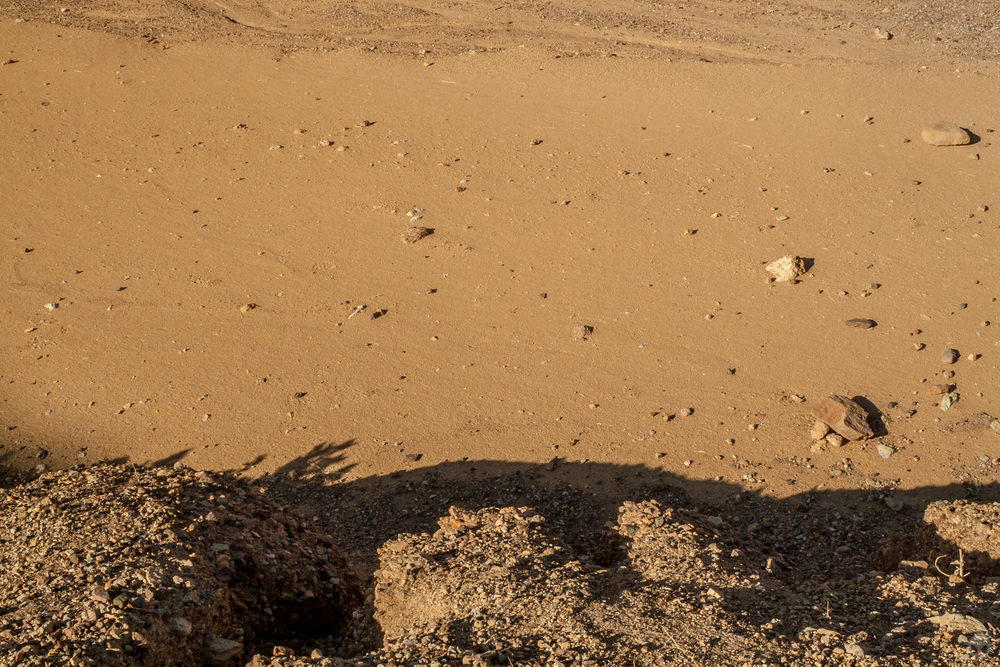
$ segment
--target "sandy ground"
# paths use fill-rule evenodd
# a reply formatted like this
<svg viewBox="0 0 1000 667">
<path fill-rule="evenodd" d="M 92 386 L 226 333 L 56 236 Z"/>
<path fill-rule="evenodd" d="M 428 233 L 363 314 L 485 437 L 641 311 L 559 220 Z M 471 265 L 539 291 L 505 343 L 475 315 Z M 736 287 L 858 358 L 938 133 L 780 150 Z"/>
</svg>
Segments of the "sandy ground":
<svg viewBox="0 0 1000 667">
<path fill-rule="evenodd" d="M 361 5 L 354 3 L 98 3 L 0 7 L 0 229 L 0 459 L 19 468 L 119 458 L 261 473 L 312 468 L 347 481 L 467 459 L 546 464 L 552 459 L 645 467 L 696 482 L 718 481 L 781 497 L 809 490 L 989 484 L 1000 474 L 1000 438 L 984 415 L 1000 416 L 1000 308 L 998 163 L 1000 15 L 989 3 L 770 3 L 631 4 Z M 809 407 L 830 392 L 864 397 L 881 412 L 882 436 L 840 448 L 811 449 Z M 976 134 L 973 145 L 938 149 L 920 141 L 921 127 L 945 118 Z M 812 267 L 798 284 L 769 284 L 763 265 L 787 253 L 809 258 Z M 954 383 L 960 400 L 943 412 L 928 385 Z M 411 224 L 435 229 L 414 245 L 399 238 Z M 844 326 L 858 316 L 878 321 L 870 331 Z M 941 363 L 945 346 L 963 355 L 952 367 Z M 897 448 L 888 460 L 875 453 L 877 442 Z M 573 337 L 578 324 L 594 327 L 587 341 Z"/>
</svg>

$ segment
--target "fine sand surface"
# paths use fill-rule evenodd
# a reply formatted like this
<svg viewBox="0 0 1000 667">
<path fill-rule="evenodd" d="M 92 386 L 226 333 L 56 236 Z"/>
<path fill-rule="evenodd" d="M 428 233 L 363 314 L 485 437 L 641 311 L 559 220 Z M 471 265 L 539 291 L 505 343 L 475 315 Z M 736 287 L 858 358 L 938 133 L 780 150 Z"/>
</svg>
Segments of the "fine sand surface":
<svg viewBox="0 0 1000 667">
<path fill-rule="evenodd" d="M 658 468 L 691 482 L 721 481 L 780 498 L 814 489 L 918 488 L 995 482 L 1000 471 L 1000 435 L 988 426 L 1000 413 L 1000 152 L 994 131 L 1000 127 L 1000 14 L 992 3 L 839 3 L 553 4 L 171 3 L 7 4 L 0 9 L 0 314 L 0 460 L 21 469 L 123 458 L 253 474 L 311 468 L 347 480 L 469 459 L 557 465 L 551 459 Z M 865 397 L 884 425 L 874 441 L 812 448 L 810 407 L 829 393 Z M 769 284 L 763 266 L 786 253 L 806 258 L 812 267 L 798 284 Z M 931 147 L 920 140 L 921 128 L 942 119 L 974 133 L 969 146 Z M 943 412 L 929 385 L 954 384 L 959 400 Z M 400 237 L 413 224 L 435 232 L 410 245 Z M 955 365 L 942 364 L 942 347 L 961 351 Z M 873 318 L 869 331 L 844 325 L 850 318 Z M 888 460 L 877 454 L 876 443 L 896 448 Z"/>
</svg>

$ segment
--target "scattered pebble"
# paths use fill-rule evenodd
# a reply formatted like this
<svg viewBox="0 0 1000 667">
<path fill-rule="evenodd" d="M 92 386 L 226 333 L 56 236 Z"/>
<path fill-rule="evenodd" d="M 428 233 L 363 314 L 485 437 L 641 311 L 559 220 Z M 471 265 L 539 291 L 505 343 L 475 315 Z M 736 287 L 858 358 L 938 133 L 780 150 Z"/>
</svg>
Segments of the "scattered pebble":
<svg viewBox="0 0 1000 667">
<path fill-rule="evenodd" d="M 944 348 L 941 353 L 941 357 L 942 363 L 947 364 L 953 364 L 959 359 L 960 355 L 959 351 L 955 349 L 949 348 Z"/>
<path fill-rule="evenodd" d="M 259 307 L 256 303 L 248 303 L 241 306 L 239 310 L 243 313 L 246 313 Z"/>
<path fill-rule="evenodd" d="M 875 38 L 883 40 L 890 40 L 894 36 L 890 32 L 879 27 L 876 27 L 874 30 Z"/>
<path fill-rule="evenodd" d="M 958 399 L 959 395 L 953 392 L 946 395 L 942 398 L 939 406 L 942 411 L 948 411 Z"/>
<path fill-rule="evenodd" d="M 927 388 L 928 393 L 941 395 L 950 393 L 953 389 L 953 385 L 949 384 L 934 384 Z"/>
<path fill-rule="evenodd" d="M 47 310 L 52 311 L 53 311 L 59 307 L 59 303 L 55 302 L 51 302 L 51 303 L 44 304 L 44 306 Z"/>
<path fill-rule="evenodd" d="M 840 447 L 844 445 L 845 441 L 844 437 L 837 433 L 830 433 L 825 436 L 825 441 L 834 447 Z"/>
<path fill-rule="evenodd" d="M 876 327 L 877 323 L 873 320 L 865 318 L 851 318 L 844 323 L 848 326 L 865 329 L 870 329 Z"/>
<path fill-rule="evenodd" d="M 680 415 L 686 417 L 692 415 L 694 411 L 693 408 L 685 407 L 686 408 L 682 408 L 679 412 Z"/>
</svg>

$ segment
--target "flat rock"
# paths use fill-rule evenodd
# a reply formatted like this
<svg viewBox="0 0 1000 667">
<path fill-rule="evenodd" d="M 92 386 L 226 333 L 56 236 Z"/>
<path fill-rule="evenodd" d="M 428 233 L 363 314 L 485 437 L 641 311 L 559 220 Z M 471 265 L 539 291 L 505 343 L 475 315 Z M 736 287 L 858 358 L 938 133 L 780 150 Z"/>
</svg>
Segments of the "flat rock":
<svg viewBox="0 0 1000 667">
<path fill-rule="evenodd" d="M 875 328 L 878 323 L 871 319 L 863 318 L 851 318 L 844 323 L 848 326 L 865 329 Z"/>
<path fill-rule="evenodd" d="M 878 444 L 876 447 L 877 452 L 883 459 L 887 459 L 891 457 L 897 450 L 893 447 L 888 445 L 882 444 Z"/>
<path fill-rule="evenodd" d="M 977 619 L 973 617 L 965 615 L 953 613 L 947 613 L 940 615 L 931 617 L 927 619 L 931 623 L 950 631 L 968 634 L 986 634 L 989 632 L 987 626 Z"/>
<path fill-rule="evenodd" d="M 945 121 L 940 121 L 925 127 L 921 132 L 921 137 L 925 143 L 934 146 L 950 146 L 965 145 L 971 143 L 971 137 L 966 130 L 953 123 Z"/>
<path fill-rule="evenodd" d="M 859 404 L 848 398 L 838 395 L 830 395 L 812 408 L 812 415 L 827 425 L 837 433 L 849 440 L 855 440 L 868 438 L 874 436 L 874 431 L 867 422 L 868 414 Z"/>
<path fill-rule="evenodd" d="M 803 259 L 797 256 L 790 255 L 786 255 L 772 262 L 764 268 L 774 278 L 775 282 L 784 282 L 793 281 L 805 273 L 805 263 Z"/>
</svg>

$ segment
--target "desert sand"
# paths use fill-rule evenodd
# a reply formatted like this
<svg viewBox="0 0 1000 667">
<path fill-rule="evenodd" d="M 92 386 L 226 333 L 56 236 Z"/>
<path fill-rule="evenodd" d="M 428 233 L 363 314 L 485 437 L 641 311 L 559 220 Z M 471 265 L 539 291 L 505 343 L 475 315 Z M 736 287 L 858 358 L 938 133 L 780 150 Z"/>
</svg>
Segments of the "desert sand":
<svg viewBox="0 0 1000 667">
<path fill-rule="evenodd" d="M 715 483 L 780 498 L 812 490 L 894 489 L 919 491 L 993 484 L 1000 469 L 1000 435 L 988 426 L 999 415 L 1000 309 L 998 162 L 1000 17 L 994 3 L 590 3 L 195 3 L 6 3 L 0 10 L 0 97 L 3 260 L 0 264 L 0 459 L 22 470 L 115 460 L 260 474 L 292 471 L 344 482 L 455 462 L 486 460 L 557 468 L 564 463 L 632 466 L 666 474 L 709 495 Z M 830 393 L 863 397 L 878 429 L 875 438 L 838 447 L 810 440 L 810 407 Z M 943 119 L 972 132 L 970 145 L 934 147 L 921 140 L 921 129 Z M 770 283 L 764 265 L 789 254 L 805 258 L 808 270 L 796 283 Z M 950 410 L 928 388 L 939 383 L 955 393 Z M 400 238 L 411 225 L 434 230 L 413 244 Z M 875 320 L 870 329 L 844 325 L 852 317 Z M 960 351 L 955 364 L 942 363 L 943 347 Z"/>
</svg>

